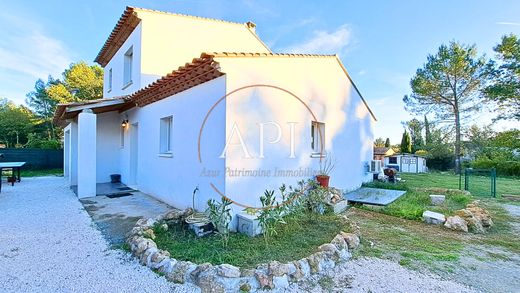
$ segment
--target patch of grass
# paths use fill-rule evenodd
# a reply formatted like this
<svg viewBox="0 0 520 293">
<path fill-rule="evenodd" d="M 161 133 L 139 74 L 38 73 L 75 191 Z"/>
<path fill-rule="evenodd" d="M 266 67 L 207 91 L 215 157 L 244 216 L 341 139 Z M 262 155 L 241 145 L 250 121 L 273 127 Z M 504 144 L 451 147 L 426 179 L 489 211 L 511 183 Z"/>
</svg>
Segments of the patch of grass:
<svg viewBox="0 0 520 293">
<path fill-rule="evenodd" d="M 314 221 L 310 221 L 306 215 L 294 215 L 286 218 L 287 224 L 279 224 L 277 228 L 278 234 L 270 238 L 269 246 L 265 242 L 261 235 L 251 238 L 241 233 L 232 233 L 229 238 L 228 246 L 224 248 L 218 236 L 212 235 L 201 238 L 196 237 L 186 226 L 171 226 L 168 231 L 155 228 L 156 237 L 155 241 L 159 248 L 169 251 L 172 257 L 179 260 L 187 260 L 197 263 L 209 262 L 215 265 L 225 263 L 241 267 L 252 268 L 259 264 L 275 260 L 282 262 L 286 262 L 303 258 L 315 252 L 319 245 L 330 242 L 339 231 L 348 231 L 349 227 L 340 217 L 332 213 L 327 213 L 323 215 L 318 215 Z"/>
<path fill-rule="evenodd" d="M 23 169 L 22 167 L 21 172 L 21 177 L 31 177 L 50 176 L 63 176 L 63 169 Z"/>
<path fill-rule="evenodd" d="M 335 283 L 332 277 L 328 276 L 322 276 L 318 281 L 318 283 L 323 290 L 330 291 L 334 288 L 335 284 Z"/>
<path fill-rule="evenodd" d="M 360 248 L 354 251 L 354 257 L 368 256 L 392 259 L 398 261 L 401 265 L 413 268 L 421 265 L 425 265 L 431 268 L 436 263 L 456 262 L 459 259 L 464 248 L 464 244 L 458 239 L 458 234 L 445 230 L 440 227 L 427 225 L 417 222 L 403 219 L 370 211 L 353 208 L 348 212 L 348 216 L 359 225 L 362 232 L 362 239 Z"/>
<path fill-rule="evenodd" d="M 400 173 L 401 178 L 405 181 L 406 186 L 409 188 L 416 188 L 433 187 L 453 189 L 459 189 L 459 175 L 449 172 L 434 172 L 432 173 L 421 173 L 417 174 L 409 173 Z M 497 197 L 505 194 L 520 195 L 520 178 L 499 176 L 496 183 Z M 472 176 L 472 190 L 480 191 L 489 190 L 490 188 L 490 181 L 489 177 L 476 176 Z M 464 184 L 464 176 L 462 179 L 462 184 Z"/>
<path fill-rule="evenodd" d="M 429 193 L 412 190 L 409 190 L 401 197 L 390 205 L 378 209 L 376 210 L 385 214 L 411 220 L 421 220 L 423 211 L 429 210 L 445 214 L 446 215 L 451 214 L 455 211 L 463 208 L 472 200 L 471 196 L 460 194 L 450 194 L 446 195 L 446 202 L 442 205 L 432 207 Z M 369 207 L 363 206 L 364 209 L 373 209 Z"/>
</svg>

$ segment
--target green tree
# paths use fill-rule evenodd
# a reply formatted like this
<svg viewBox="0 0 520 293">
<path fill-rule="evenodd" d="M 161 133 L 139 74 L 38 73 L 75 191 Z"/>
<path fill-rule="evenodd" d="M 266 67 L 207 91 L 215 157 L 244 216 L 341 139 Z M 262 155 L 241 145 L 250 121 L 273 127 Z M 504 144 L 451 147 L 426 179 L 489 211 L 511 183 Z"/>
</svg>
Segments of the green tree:
<svg viewBox="0 0 520 293">
<path fill-rule="evenodd" d="M 412 153 L 412 148 L 411 139 L 409 134 L 406 129 L 403 134 L 400 147 L 401 151 L 401 153 Z"/>
<path fill-rule="evenodd" d="M 432 138 L 431 134 L 430 123 L 425 114 L 424 119 L 425 137 L 425 144 L 426 146 L 431 144 L 432 142 Z"/>
<path fill-rule="evenodd" d="M 494 132 L 490 126 L 486 126 L 480 127 L 476 125 L 472 125 L 472 126 L 468 128 L 466 135 L 467 139 L 468 139 L 465 143 L 465 148 L 468 154 L 475 158 L 480 156 L 485 153 L 488 152 L 488 148 L 490 145 L 491 140 L 494 136 Z"/>
<path fill-rule="evenodd" d="M 81 60 L 80 62 L 71 64 L 69 68 L 64 70 L 63 74 L 63 80 L 54 79 L 51 75 L 46 83 L 40 79 L 36 82 L 34 90 L 27 94 L 26 102 L 39 118 L 41 118 L 47 132 L 47 140 L 54 140 L 59 137 L 59 131 L 55 129 L 52 123 L 52 119 L 57 105 L 61 103 L 68 103 L 77 101 L 97 99 L 102 98 L 103 90 L 103 69 L 96 65 L 90 66 Z"/>
<path fill-rule="evenodd" d="M 455 129 L 455 147 L 454 154 L 456 171 L 460 173 L 461 141 L 461 132 L 463 121 L 479 108 L 483 91 L 488 84 L 493 67 L 492 63 L 487 61 L 484 57 L 478 57 L 476 47 L 460 44 L 452 41 L 449 45 L 441 45 L 436 55 L 429 55 L 423 67 L 418 69 L 410 82 L 412 90 L 412 94 L 403 98 L 407 110 L 415 114 L 424 114 L 433 112 L 438 119 L 444 121 L 452 121 Z"/>
<path fill-rule="evenodd" d="M 24 106 L 18 106 L 6 99 L 0 99 L 0 140 L 8 147 L 19 147 L 26 143 L 29 134 L 32 130 L 34 115 L 29 109 Z"/>
<path fill-rule="evenodd" d="M 497 111 L 499 114 L 496 119 L 513 119 L 520 120 L 520 39 L 514 35 L 502 36 L 501 43 L 496 46 L 494 50 L 497 54 L 501 64 L 494 73 L 495 82 L 487 88 L 485 92 L 492 101 L 496 102 L 498 106 Z"/>
<path fill-rule="evenodd" d="M 403 124 L 408 130 L 409 134 L 411 138 L 412 148 L 412 152 L 415 153 L 415 151 L 419 150 L 423 148 L 424 144 L 422 133 L 423 126 L 421 122 L 415 118 L 411 120 L 403 123 Z"/>
<path fill-rule="evenodd" d="M 46 129 L 48 139 L 51 139 L 55 137 L 55 131 L 54 127 L 52 123 L 52 118 L 58 102 L 49 96 L 47 89 L 48 88 L 59 83 L 60 82 L 49 75 L 47 83 L 40 79 L 37 80 L 34 87 L 34 91 L 27 94 L 26 103 L 43 122 L 44 129 Z"/>
<path fill-rule="evenodd" d="M 376 140 L 374 142 L 374 146 L 377 147 L 384 147 L 385 145 L 385 140 L 383 138 L 379 137 L 380 138 L 376 138 Z"/>
<path fill-rule="evenodd" d="M 383 146 L 387 147 L 391 147 L 390 139 L 388 138 L 386 138 L 385 145 Z"/>
<path fill-rule="evenodd" d="M 103 97 L 103 69 L 95 64 L 91 66 L 82 61 L 71 64 L 70 67 L 63 72 L 63 79 L 61 82 L 52 85 L 47 88 L 48 93 L 51 98 L 59 103 L 64 103 L 87 100 L 100 99 Z"/>
</svg>

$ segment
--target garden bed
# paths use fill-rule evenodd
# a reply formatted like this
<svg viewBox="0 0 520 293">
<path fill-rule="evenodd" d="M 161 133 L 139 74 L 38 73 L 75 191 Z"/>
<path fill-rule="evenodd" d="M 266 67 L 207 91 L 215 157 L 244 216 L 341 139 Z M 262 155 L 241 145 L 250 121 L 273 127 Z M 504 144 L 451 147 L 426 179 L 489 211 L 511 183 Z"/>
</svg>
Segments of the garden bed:
<svg viewBox="0 0 520 293">
<path fill-rule="evenodd" d="M 241 267 L 252 268 L 259 264 L 275 260 L 285 262 L 305 257 L 317 251 L 318 246 L 329 242 L 341 231 L 349 232 L 350 228 L 341 217 L 332 213 L 327 213 L 323 215 L 313 215 L 312 219 L 305 214 L 290 216 L 285 219 L 286 224 L 277 224 L 277 235 L 272 236 L 267 245 L 261 235 L 252 238 L 240 233 L 231 233 L 228 244 L 225 248 L 217 234 L 199 238 L 184 225 L 178 224 L 174 226 L 170 225 L 167 231 L 156 226 L 154 230 L 156 238 L 154 240 L 159 248 L 170 252 L 171 257 L 181 260 L 187 260 L 197 263 L 203 263 L 208 262 L 215 265 L 226 263 Z"/>
</svg>

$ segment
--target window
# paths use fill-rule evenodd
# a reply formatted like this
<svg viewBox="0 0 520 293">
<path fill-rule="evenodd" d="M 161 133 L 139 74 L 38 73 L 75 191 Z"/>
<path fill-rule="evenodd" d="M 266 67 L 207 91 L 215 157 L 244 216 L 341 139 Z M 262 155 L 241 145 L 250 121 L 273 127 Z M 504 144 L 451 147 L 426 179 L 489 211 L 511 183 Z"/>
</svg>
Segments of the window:
<svg viewBox="0 0 520 293">
<path fill-rule="evenodd" d="M 410 158 L 410 164 L 416 164 L 417 163 L 417 159 L 415 158 Z"/>
<path fill-rule="evenodd" d="M 131 84 L 132 82 L 132 73 L 133 53 L 133 47 L 130 47 L 124 56 L 124 67 L 123 86 L 125 87 Z"/>
<path fill-rule="evenodd" d="M 389 157 L 389 164 L 397 164 L 397 157 Z"/>
<path fill-rule="evenodd" d="M 317 154 L 323 154 L 325 149 L 325 144 L 324 146 L 325 138 L 325 124 L 320 122 L 312 121 L 311 126 L 311 145 L 312 153 L 316 155 Z"/>
<path fill-rule="evenodd" d="M 110 68 L 108 72 L 108 91 L 109 93 L 112 89 L 112 68 Z"/>
<path fill-rule="evenodd" d="M 170 117 L 161 118 L 160 121 L 160 154 L 172 154 L 172 142 L 171 144 L 172 136 L 173 120 L 173 116 L 168 116 Z"/>
</svg>

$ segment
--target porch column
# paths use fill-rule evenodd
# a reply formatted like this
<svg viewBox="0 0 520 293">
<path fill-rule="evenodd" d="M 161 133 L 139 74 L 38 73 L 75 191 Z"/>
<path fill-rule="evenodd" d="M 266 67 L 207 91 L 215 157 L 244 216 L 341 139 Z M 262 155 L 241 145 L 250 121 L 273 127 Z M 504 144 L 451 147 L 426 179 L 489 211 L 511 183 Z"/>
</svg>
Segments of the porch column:
<svg viewBox="0 0 520 293">
<path fill-rule="evenodd" d="M 69 161 L 69 182 L 70 186 L 77 186 L 78 182 L 77 177 L 77 161 L 78 155 L 77 157 L 78 151 L 78 125 L 77 121 L 71 121 L 69 131 L 70 131 L 69 136 L 69 147 L 68 158 L 64 158 Z"/>
<path fill-rule="evenodd" d="M 78 116 L 78 139 L 77 166 L 78 188 L 78 197 L 81 198 L 95 196 L 96 194 L 96 115 L 89 108 L 81 112 Z"/>
</svg>

